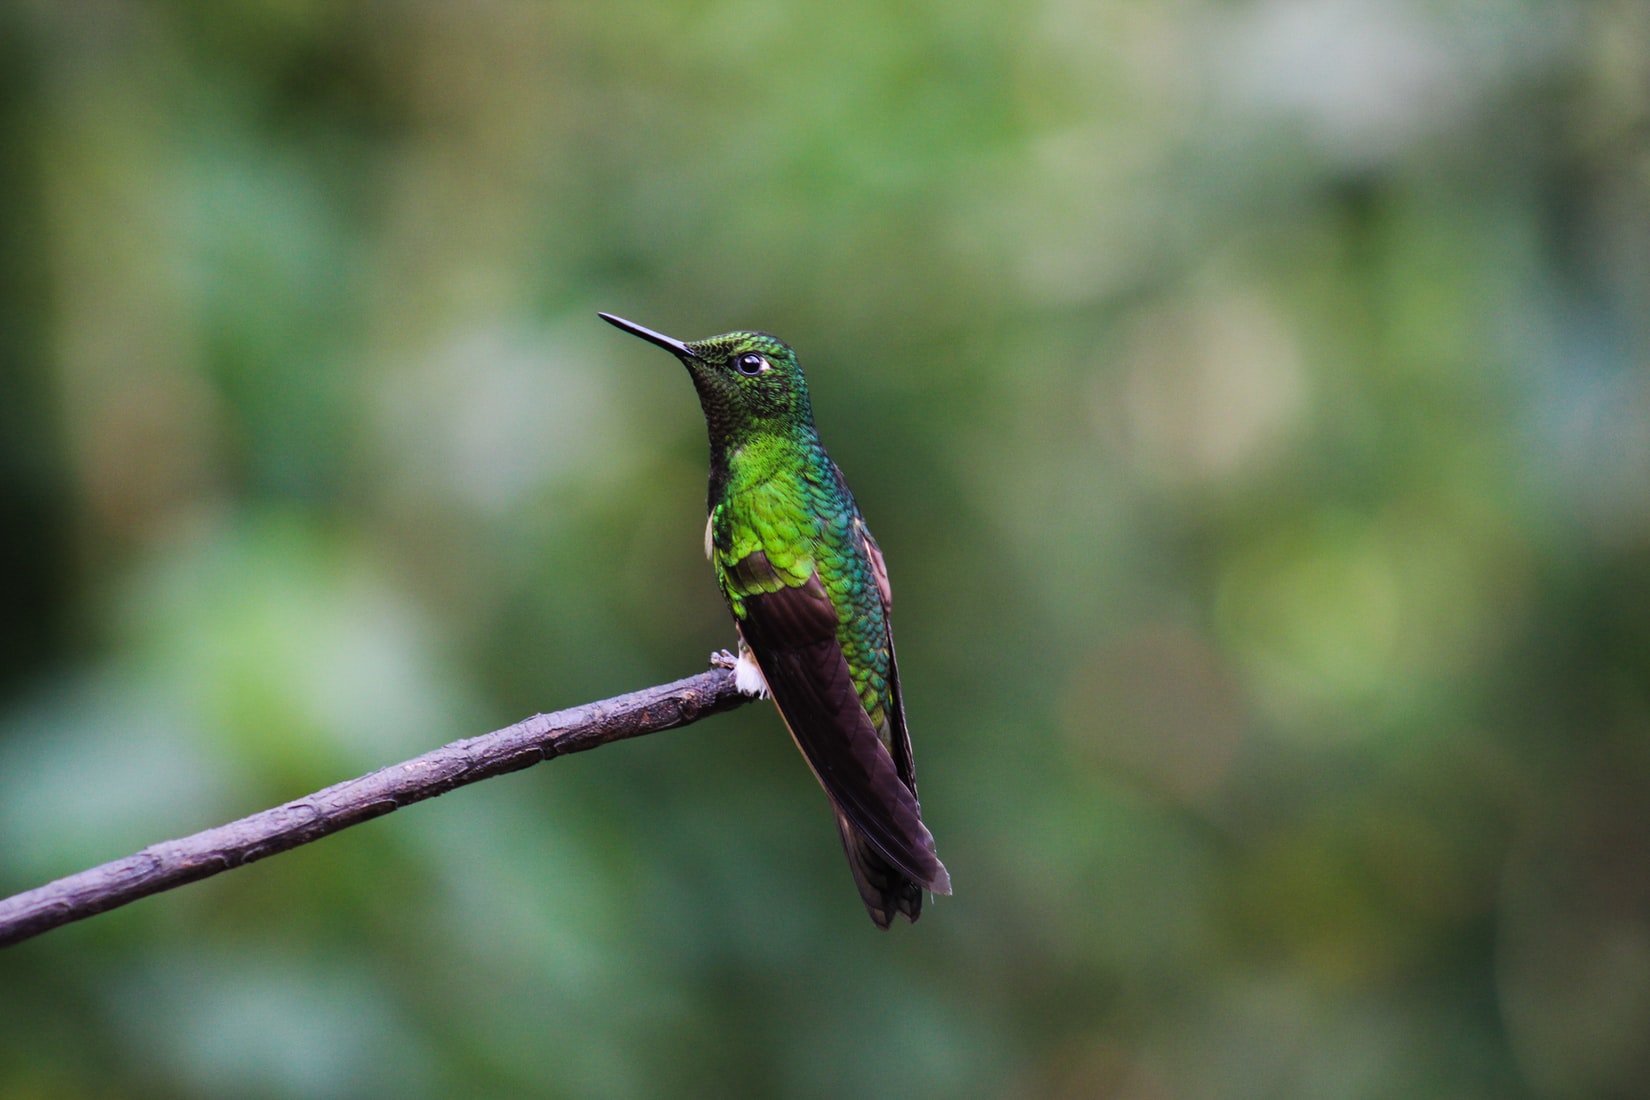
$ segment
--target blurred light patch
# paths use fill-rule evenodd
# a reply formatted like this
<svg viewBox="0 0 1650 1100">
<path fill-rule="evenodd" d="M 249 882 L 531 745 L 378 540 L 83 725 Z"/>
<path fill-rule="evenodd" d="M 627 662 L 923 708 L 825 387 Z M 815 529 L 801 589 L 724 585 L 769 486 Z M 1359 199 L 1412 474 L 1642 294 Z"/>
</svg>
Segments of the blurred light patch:
<svg viewBox="0 0 1650 1100">
<path fill-rule="evenodd" d="M 1262 539 L 1227 562 L 1215 596 L 1216 617 L 1223 645 L 1239 659 L 1247 685 L 1280 726 L 1315 738 L 1366 735 L 1386 720 L 1461 690 L 1461 677 L 1492 658 L 1502 637 L 1518 622 L 1527 599 L 1526 547 L 1491 508 L 1420 498 L 1398 503 L 1374 520 L 1339 511 L 1311 518 Z"/>
<path fill-rule="evenodd" d="M 426 1095 L 430 1068 L 411 1021 L 401 1019 L 374 972 L 343 956 L 283 955 L 277 950 L 246 945 L 230 953 L 195 942 L 114 978 L 102 993 L 121 1031 L 153 1078 L 170 1085 L 162 1093 L 204 1096 L 290 1096 L 322 1100 L 373 1095 Z"/>
<path fill-rule="evenodd" d="M 405 826 L 433 861 L 440 905 L 431 907 L 437 941 L 457 943 L 456 954 L 464 966 L 484 968 L 499 980 L 535 987 L 542 998 L 553 991 L 568 997 L 598 999 L 601 990 L 641 994 L 642 976 L 628 974 L 613 952 L 612 937 L 623 932 L 630 884 L 627 874 L 603 863 L 602 833 L 566 810 L 565 801 L 538 788 L 490 793 L 488 805 L 421 817 Z"/>
<path fill-rule="evenodd" d="M 1202 1003 L 1141 1044 L 1151 1061 L 1163 1069 L 1170 1096 L 1212 1100 L 1262 1100 L 1266 1098 L 1300 1097 L 1312 1100 L 1355 1100 L 1372 1097 L 1476 1095 L 1416 1088 L 1417 1067 L 1426 1036 L 1422 1027 L 1377 997 L 1346 998 L 1326 990 L 1308 975 L 1286 967 L 1224 975 Z"/>
<path fill-rule="evenodd" d="M 1556 32 L 1573 21 L 1560 9 L 1526 9 L 1518 4 L 1435 5 L 1406 0 L 1271 0 L 1230 9 L 1208 24 L 1216 96 L 1226 110 L 1257 120 L 1272 116 L 1294 124 L 1326 159 L 1356 167 L 1382 161 L 1418 141 L 1445 131 L 1465 120 L 1491 86 L 1538 60 Z"/>
<path fill-rule="evenodd" d="M 989 1018 L 978 1003 L 939 1004 L 908 981 L 909 975 L 892 969 L 847 976 L 828 984 L 820 980 L 808 990 L 809 997 L 829 1001 L 807 1022 L 808 1030 L 787 1050 L 786 1085 L 779 1093 L 790 1096 L 932 1095 L 958 1097 L 991 1095 L 981 1085 L 1002 1075 L 1004 1056 L 986 1022 Z M 874 1062 L 863 1058 L 864 1050 L 883 1049 L 885 1057 Z"/>
<path fill-rule="evenodd" d="M 1018 905 L 1015 919 L 1028 925 L 1018 933 L 1061 958 L 1059 982 L 1073 982 L 1078 974 L 1095 983 L 1107 977 L 1149 981 L 1174 960 L 1197 955 L 1208 943 L 1214 927 L 1219 868 L 1208 832 L 1178 807 L 1089 773 L 1068 768 L 1066 773 L 1047 781 L 1039 799 L 1025 809 L 999 883 L 981 886 L 993 896 L 1036 899 L 1035 906 Z"/>
<path fill-rule="evenodd" d="M 384 565 L 348 540 L 290 516 L 266 515 L 232 526 L 206 529 L 194 546 L 178 547 L 129 597 L 126 626 L 133 662 L 192 713 L 214 749 L 288 783 L 321 784 L 472 733 L 459 720 L 455 686 L 433 651 L 429 630 L 418 609 L 390 583 Z"/>
<path fill-rule="evenodd" d="M 1392 673 L 1399 639 L 1401 591 L 1396 567 L 1370 526 L 1350 516 L 1336 516 L 1278 534 L 1231 561 L 1216 593 L 1216 612 L 1226 644 L 1243 664 L 1247 680 L 1269 709 L 1300 720 L 1329 708 L 1361 705 L 1376 700 Z M 1314 729 L 1341 738 L 1355 732 L 1349 724 L 1334 723 Z"/>
<path fill-rule="evenodd" d="M 1570 522 L 1579 521 L 1605 541 L 1633 544 L 1650 538 L 1650 387 L 1645 376 L 1646 359 L 1615 358 L 1597 333 L 1575 334 L 1579 354 L 1550 375 L 1536 379 L 1544 399 L 1533 407 L 1535 444 L 1524 455 L 1535 477 L 1551 486 Z M 1585 323 L 1590 328 L 1597 324 L 1590 316 Z"/>
<path fill-rule="evenodd" d="M 982 176 L 990 184 L 966 203 L 961 219 L 968 237 L 995 232 L 1000 252 L 1009 260 L 1020 298 L 1036 305 L 1090 303 L 1131 284 L 1141 270 L 1159 263 L 1185 227 L 1162 182 L 1180 142 L 1197 128 L 1196 83 L 1185 78 L 1198 65 L 1188 24 L 1173 9 L 1140 4 L 1095 4 L 1057 0 L 1037 5 L 1025 31 L 1017 34 L 1011 88 L 1021 130 L 1018 147 Z"/>
<path fill-rule="evenodd" d="M 1001 189 L 987 200 L 993 207 L 1015 204 L 1006 210 L 997 209 L 994 220 L 1006 223 L 1004 247 L 1013 249 L 1011 260 L 1021 299 L 1041 306 L 1090 302 L 1121 289 L 1144 259 L 1172 232 L 1166 222 L 1170 214 L 1149 186 L 1160 166 L 1160 137 L 1146 132 L 1076 127 L 1051 130 L 1032 139 L 1014 168 L 1018 176 L 1005 170 Z"/>
<path fill-rule="evenodd" d="M 1239 695 L 1212 647 L 1198 633 L 1168 624 L 1140 629 L 1092 653 L 1074 667 L 1062 710 L 1064 731 L 1078 755 L 1179 802 L 1199 802 L 1209 797 L 1227 776 L 1240 743 L 1243 723 Z"/>
<path fill-rule="evenodd" d="M 1250 291 L 1227 289 L 1148 310 L 1135 321 L 1127 337 L 1120 378 L 1103 377 L 1097 391 L 1096 418 L 1130 464 L 1155 480 L 1173 485 L 1219 482 L 1252 475 L 1280 457 L 1308 410 L 1306 381 L 1295 335 L 1267 298 Z"/>
<path fill-rule="evenodd" d="M 423 360 L 379 376 L 377 395 L 385 456 L 401 496 L 430 503 L 453 501 L 485 514 L 498 515 L 529 501 L 552 485 L 568 481 L 586 489 L 608 483 L 629 465 L 632 441 L 618 407 L 621 377 L 612 356 L 595 353 L 588 338 L 562 339 L 552 331 L 481 326 L 450 331 Z M 590 323 L 591 336 L 598 335 L 596 323 Z"/>
<path fill-rule="evenodd" d="M 102 670 L 62 683 L 42 699 L 10 715 L 0 730 L 0 882 L 19 889 L 114 858 L 165 838 L 219 824 L 237 788 L 202 745 L 198 720 L 177 699 L 129 671 Z"/>
<path fill-rule="evenodd" d="M 655 940 L 638 939 L 638 928 L 654 929 L 667 907 L 633 895 L 629 856 L 606 844 L 612 820 L 590 821 L 570 811 L 565 797 L 572 775 L 539 776 L 537 781 L 484 791 L 432 814 L 411 815 L 400 827 L 430 866 L 436 888 L 420 894 L 417 910 L 398 913 L 397 920 L 417 921 L 419 941 L 440 958 L 430 961 L 426 982 L 446 992 L 432 1009 L 442 1029 L 461 1036 L 472 1056 L 496 1072 L 518 1076 L 528 1095 L 552 1078 L 571 1095 L 641 1095 L 646 1062 L 645 1035 L 684 1014 L 667 950 Z"/>
</svg>

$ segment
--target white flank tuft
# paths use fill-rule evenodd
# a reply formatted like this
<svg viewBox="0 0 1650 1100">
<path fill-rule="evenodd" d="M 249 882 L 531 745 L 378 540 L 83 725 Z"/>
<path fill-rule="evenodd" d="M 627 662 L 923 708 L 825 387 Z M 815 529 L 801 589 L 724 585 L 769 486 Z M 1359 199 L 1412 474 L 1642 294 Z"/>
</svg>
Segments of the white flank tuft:
<svg viewBox="0 0 1650 1100">
<path fill-rule="evenodd" d="M 738 658 L 734 668 L 737 688 L 741 693 L 762 698 L 768 696 L 768 691 L 764 676 L 748 650 L 741 646 Z"/>
</svg>

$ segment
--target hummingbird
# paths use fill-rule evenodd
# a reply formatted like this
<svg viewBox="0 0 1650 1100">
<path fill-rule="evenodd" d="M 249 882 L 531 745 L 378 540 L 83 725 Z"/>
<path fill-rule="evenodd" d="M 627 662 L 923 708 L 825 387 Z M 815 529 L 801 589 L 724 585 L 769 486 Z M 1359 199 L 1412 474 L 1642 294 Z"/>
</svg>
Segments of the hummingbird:
<svg viewBox="0 0 1650 1100">
<path fill-rule="evenodd" d="M 680 341 L 606 312 L 600 318 L 675 355 L 690 373 L 706 420 L 711 448 L 705 549 L 738 631 L 738 657 L 720 653 L 743 693 L 769 696 L 832 806 L 851 872 L 872 922 L 886 930 L 897 912 L 913 922 L 920 916 L 924 890 L 948 896 L 951 882 L 921 815 L 889 618 L 891 591 L 884 559 L 840 470 L 821 445 L 799 359 L 789 346 L 765 332 L 739 331 L 691 342 Z"/>
</svg>

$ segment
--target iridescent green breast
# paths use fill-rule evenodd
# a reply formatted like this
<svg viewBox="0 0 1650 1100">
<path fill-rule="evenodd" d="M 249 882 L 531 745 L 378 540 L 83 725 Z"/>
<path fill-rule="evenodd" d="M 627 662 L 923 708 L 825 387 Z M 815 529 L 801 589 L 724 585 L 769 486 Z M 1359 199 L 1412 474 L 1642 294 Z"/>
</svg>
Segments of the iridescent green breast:
<svg viewBox="0 0 1650 1100">
<path fill-rule="evenodd" d="M 890 656 L 886 615 L 863 534 L 863 522 L 852 499 L 838 490 L 835 469 L 826 465 L 820 477 L 798 472 L 781 473 L 728 494 L 711 514 L 712 556 L 720 586 L 737 621 L 745 621 L 747 596 L 804 586 L 816 575 L 837 615 L 836 636 L 859 698 L 886 742 L 888 736 Z M 766 569 L 750 567 L 753 554 L 765 557 Z"/>
</svg>

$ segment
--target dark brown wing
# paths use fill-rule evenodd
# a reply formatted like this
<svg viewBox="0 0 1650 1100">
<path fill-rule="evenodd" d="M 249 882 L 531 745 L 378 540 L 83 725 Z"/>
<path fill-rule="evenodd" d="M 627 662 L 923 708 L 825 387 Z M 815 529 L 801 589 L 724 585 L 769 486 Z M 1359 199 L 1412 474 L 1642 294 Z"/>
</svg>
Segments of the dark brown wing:
<svg viewBox="0 0 1650 1100">
<path fill-rule="evenodd" d="M 816 574 L 803 585 L 747 595 L 743 600 L 745 616 L 739 625 L 793 738 L 842 818 L 894 870 L 921 887 L 948 889 L 948 879 L 935 854 L 933 839 L 921 821 L 918 802 L 908 782 L 910 749 L 903 749 L 904 767 L 897 766 L 861 704 L 836 635 L 837 614 Z M 733 572 L 752 581 L 771 567 L 759 551 L 735 565 Z"/>
</svg>

